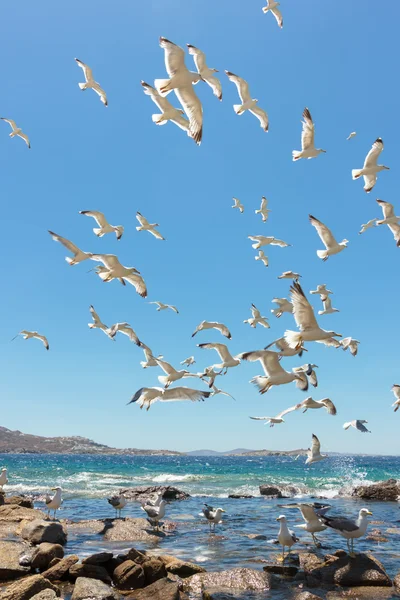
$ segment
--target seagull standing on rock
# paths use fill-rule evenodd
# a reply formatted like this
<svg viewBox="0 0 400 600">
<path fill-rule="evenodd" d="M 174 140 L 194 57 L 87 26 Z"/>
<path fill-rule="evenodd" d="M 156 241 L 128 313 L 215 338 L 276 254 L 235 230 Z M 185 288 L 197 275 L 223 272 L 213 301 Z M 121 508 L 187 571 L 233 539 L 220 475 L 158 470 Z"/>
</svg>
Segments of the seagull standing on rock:
<svg viewBox="0 0 400 600">
<path fill-rule="evenodd" d="M 56 517 L 56 512 L 60 507 L 62 503 L 62 488 L 58 486 L 51 490 L 56 492 L 52 497 L 46 494 L 45 501 L 46 507 L 49 518 L 50 516 L 50 511 L 54 510 L 54 520 Z"/>
<path fill-rule="evenodd" d="M 0 488 L 2 491 L 4 484 L 5 486 L 8 482 L 7 473 L 7 469 L 8 468 L 4 467 L 1 469 L 0 476 Z"/>
<path fill-rule="evenodd" d="M 366 534 L 368 523 L 367 516 L 372 516 L 372 512 L 365 508 L 362 508 L 359 513 L 359 518 L 355 521 L 341 517 L 328 517 L 324 515 L 320 517 L 323 523 L 328 527 L 334 530 L 347 540 L 348 551 L 350 556 L 354 558 L 354 540 L 364 536 Z"/>
<path fill-rule="evenodd" d="M 145 511 L 148 516 L 148 520 L 152 527 L 158 531 L 159 531 L 159 527 L 160 521 L 165 515 L 165 510 L 166 502 L 163 500 L 161 500 L 158 506 L 146 504 L 140 508 Z"/>
<path fill-rule="evenodd" d="M 119 514 L 119 518 L 121 518 L 121 512 L 125 507 L 127 503 L 127 500 L 123 494 L 119 495 L 116 495 L 111 497 L 107 499 L 109 504 L 115 509 L 116 513 L 116 519 L 118 516 L 118 512 Z"/>
<path fill-rule="evenodd" d="M 288 555 L 290 558 L 291 547 L 300 540 L 297 537 L 294 532 L 288 529 L 286 517 L 284 515 L 280 515 L 277 519 L 278 522 L 280 522 L 280 529 L 278 535 L 278 540 L 282 547 L 282 561 L 286 560 L 285 559 L 285 547 L 289 548 L 288 549 Z"/>
</svg>

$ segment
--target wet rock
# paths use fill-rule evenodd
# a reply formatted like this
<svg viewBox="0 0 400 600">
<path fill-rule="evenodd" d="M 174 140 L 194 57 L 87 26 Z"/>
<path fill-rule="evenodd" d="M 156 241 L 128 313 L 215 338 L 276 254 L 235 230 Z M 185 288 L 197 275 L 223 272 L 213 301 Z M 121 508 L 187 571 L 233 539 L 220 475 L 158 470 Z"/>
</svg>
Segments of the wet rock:
<svg viewBox="0 0 400 600">
<path fill-rule="evenodd" d="M 142 567 L 131 560 L 128 560 L 124 562 L 114 570 L 113 577 L 114 582 L 117 587 L 123 590 L 127 590 L 143 588 L 145 584 L 145 575 Z"/>
<path fill-rule="evenodd" d="M 108 541 L 146 541 L 155 542 L 166 535 L 163 531 L 155 532 L 146 519 L 138 518 L 124 518 L 126 519 L 106 520 L 104 530 L 100 533 L 104 533 L 104 539 Z"/>
<path fill-rule="evenodd" d="M 384 543 L 390 541 L 385 536 L 371 533 L 364 539 L 378 543 Z"/>
<path fill-rule="evenodd" d="M 384 501 L 397 501 L 400 495 L 400 484 L 398 480 L 394 479 L 388 479 L 390 480 L 383 481 L 368 485 L 357 486 L 352 492 L 352 496 L 364 499 Z"/>
<path fill-rule="evenodd" d="M 231 494 L 227 496 L 229 497 L 227 498 L 236 499 L 250 499 L 256 497 L 252 495 L 232 494 Z"/>
<path fill-rule="evenodd" d="M 59 594 L 59 592 L 56 593 L 53 589 L 47 589 L 34 595 L 30 600 L 56 600 Z"/>
<path fill-rule="evenodd" d="M 260 540 L 265 541 L 267 540 L 267 536 L 260 534 L 246 534 L 246 537 L 252 540 Z"/>
<path fill-rule="evenodd" d="M 134 500 L 143 501 L 155 494 L 162 493 L 165 500 L 184 500 L 189 498 L 191 496 L 189 494 L 172 486 L 139 486 L 141 487 L 130 488 L 119 491 L 124 494 L 127 499 Z"/>
<path fill-rule="evenodd" d="M 85 578 L 89 578 L 99 580 L 105 583 L 110 584 L 112 580 L 106 569 L 102 565 L 76 563 L 69 568 L 68 576 L 70 580 L 74 581 L 80 577 Z"/>
<path fill-rule="evenodd" d="M 296 595 L 294 600 L 324 600 L 319 596 L 317 596 L 311 593 L 311 592 L 306 591 Z"/>
<path fill-rule="evenodd" d="M 396 575 L 393 580 L 393 584 L 399 592 L 400 590 L 400 573 Z"/>
<path fill-rule="evenodd" d="M 164 563 L 160 560 L 154 557 L 150 557 L 140 565 L 143 569 L 145 578 L 145 586 L 152 584 L 160 579 L 163 579 L 167 577 L 167 571 Z"/>
<path fill-rule="evenodd" d="M 191 576 L 196 574 L 205 573 L 206 569 L 194 563 L 183 561 L 173 556 L 167 555 L 162 555 L 157 558 L 163 562 L 165 566 L 167 571 L 172 574 L 176 575 L 182 578 L 187 578 Z"/>
<path fill-rule="evenodd" d="M 34 504 L 32 500 L 30 498 L 23 495 L 18 495 L 20 496 L 13 496 L 5 497 L 4 500 L 4 504 L 7 505 L 17 505 L 25 508 L 32 509 L 34 508 Z"/>
<path fill-rule="evenodd" d="M 31 568 L 40 570 L 38 571 L 43 571 L 47 569 L 54 558 L 58 558 L 60 559 L 64 557 L 64 551 L 63 547 L 59 544 L 52 544 L 47 542 L 43 542 L 35 549 L 31 559 Z"/>
<path fill-rule="evenodd" d="M 311 570 L 311 574 L 325 584 L 335 584 L 348 587 L 363 586 L 391 586 L 392 584 L 382 564 L 370 554 L 359 553 L 354 558 L 347 555 L 339 557 L 335 556 L 327 557 L 324 563 L 316 568 Z"/>
<path fill-rule="evenodd" d="M 30 567 L 21 565 L 20 562 L 20 557 L 27 549 L 25 545 L 19 542 L 7 541 L 0 541 L 0 582 L 18 578 L 23 576 L 30 572 Z"/>
<path fill-rule="evenodd" d="M 69 555 L 55 563 L 48 569 L 41 574 L 45 577 L 51 581 L 59 581 L 63 579 L 67 574 L 70 568 L 79 561 L 79 557 L 76 555 Z"/>
<path fill-rule="evenodd" d="M 180 600 L 181 596 L 179 590 L 179 583 L 164 578 L 159 580 L 143 589 L 135 591 L 124 597 L 130 600 Z"/>
<path fill-rule="evenodd" d="M 294 566 L 274 565 L 267 565 L 263 567 L 263 571 L 269 573 L 286 577 L 293 577 L 297 575 L 298 571 L 298 567 Z"/>
<path fill-rule="evenodd" d="M 385 532 L 392 535 L 400 535 L 400 528 L 387 528 Z"/>
<path fill-rule="evenodd" d="M 283 498 L 282 492 L 281 491 L 279 487 L 271 484 L 264 484 L 259 486 L 259 490 L 261 495 L 266 496 L 272 498 Z"/>
<path fill-rule="evenodd" d="M 21 531 L 21 537 L 34 545 L 44 542 L 65 545 L 67 541 L 67 535 L 66 531 L 61 523 L 37 519 L 32 521 L 24 526 Z"/>
<path fill-rule="evenodd" d="M 141 552 L 135 549 L 136 548 L 131 548 L 126 555 L 126 560 L 131 560 L 139 564 L 142 564 L 148 557 L 145 552 Z"/>
<path fill-rule="evenodd" d="M 71 599 L 72 600 L 117 600 L 119 597 L 113 589 L 108 585 L 100 581 L 89 578 L 79 577 L 76 581 Z"/>
<path fill-rule="evenodd" d="M 218 590 L 253 591 L 262 591 L 271 589 L 271 574 L 246 568 L 236 568 L 231 570 L 219 572 L 205 573 L 196 574 L 185 580 L 184 585 L 184 590 L 193 593 L 200 594 L 203 590 L 208 591 Z"/>
<path fill-rule="evenodd" d="M 110 561 L 113 557 L 113 553 L 104 551 L 105 552 L 99 552 L 82 559 L 82 564 L 87 564 L 98 565 L 106 563 Z"/>
<path fill-rule="evenodd" d="M 58 595 L 58 589 L 48 580 L 41 575 L 34 575 L 16 582 L 9 586 L 1 595 L 1 600 L 25 600 L 30 599 L 44 590 L 48 589 L 52 590 Z"/>
</svg>

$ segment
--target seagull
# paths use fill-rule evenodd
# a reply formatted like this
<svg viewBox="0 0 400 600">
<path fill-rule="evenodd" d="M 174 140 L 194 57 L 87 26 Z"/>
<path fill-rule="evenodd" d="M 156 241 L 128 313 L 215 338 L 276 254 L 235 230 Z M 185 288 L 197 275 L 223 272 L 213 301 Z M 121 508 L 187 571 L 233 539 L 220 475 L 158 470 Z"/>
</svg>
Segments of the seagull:
<svg viewBox="0 0 400 600">
<path fill-rule="evenodd" d="M 52 496 L 46 495 L 45 500 L 46 507 L 47 509 L 48 517 L 50 517 L 50 511 L 53 510 L 54 512 L 54 520 L 56 516 L 56 512 L 60 507 L 62 503 L 62 498 L 61 496 L 62 488 L 58 486 L 54 488 L 50 488 L 56 493 Z"/>
<path fill-rule="evenodd" d="M 109 504 L 115 509 L 116 513 L 116 519 L 118 516 L 118 511 L 119 513 L 119 518 L 121 518 L 121 512 L 126 505 L 127 501 L 126 497 L 122 494 L 120 495 L 116 495 L 111 497 L 107 499 Z"/>
<path fill-rule="evenodd" d="M 233 196 L 234 204 L 233 206 L 232 204 L 232 208 L 236 208 L 239 209 L 240 213 L 243 213 L 244 211 L 244 207 L 240 200 L 234 197 Z"/>
<path fill-rule="evenodd" d="M 297 282 L 302 276 L 298 273 L 291 271 L 284 271 L 279 277 L 278 275 L 278 279 L 292 279 Z"/>
<path fill-rule="evenodd" d="M 326 249 L 327 250 L 317 250 L 317 256 L 325 261 L 331 256 L 339 253 L 346 248 L 348 243 L 349 243 L 347 239 L 343 239 L 343 241 L 338 244 L 332 233 L 329 228 L 320 221 L 311 215 L 309 215 L 309 219 L 311 224 L 315 227 L 320 238 Z"/>
<path fill-rule="evenodd" d="M 333 308 L 332 306 L 332 302 L 329 296 L 325 296 L 321 298 L 323 303 L 323 310 L 318 311 L 319 316 L 320 315 L 331 314 L 336 312 L 340 312 L 339 309 Z"/>
<path fill-rule="evenodd" d="M 273 313 L 277 318 L 281 317 L 283 313 L 292 313 L 293 311 L 293 306 L 291 302 L 290 302 L 285 298 L 274 298 L 271 302 L 278 304 L 278 308 L 272 309 L 271 308 L 271 313 Z"/>
<path fill-rule="evenodd" d="M 181 115 L 185 114 L 183 110 L 174 108 L 167 98 L 163 97 L 154 87 L 143 81 L 141 81 L 141 85 L 143 86 L 145 94 L 150 96 L 152 100 L 162 112 L 162 114 L 152 114 L 152 121 L 157 125 L 164 125 L 169 121 L 170 121 L 185 131 L 190 137 L 189 128 L 189 121 Z"/>
<path fill-rule="evenodd" d="M 157 387 L 143 387 L 136 392 L 128 404 L 138 402 L 141 409 L 146 405 L 146 410 L 149 410 L 151 405 L 158 401 L 163 402 L 180 401 L 189 400 L 194 402 L 203 400 L 211 395 L 211 392 L 207 391 L 197 390 L 185 387 L 179 387 L 168 389 Z"/>
<path fill-rule="evenodd" d="M 323 524 L 320 518 L 324 513 L 319 513 L 315 508 L 312 503 L 302 503 L 295 505 L 300 511 L 305 522 L 304 524 L 294 526 L 311 533 L 314 543 L 317 548 L 320 547 L 320 543 L 314 534 L 326 530 L 327 526 Z M 330 506 L 328 504 L 328 508 L 324 507 L 323 510 L 329 510 Z"/>
<path fill-rule="evenodd" d="M 255 236 L 248 236 L 249 239 L 255 242 L 252 246 L 254 249 L 258 249 L 261 247 L 268 245 L 277 245 L 281 247 L 288 247 L 291 245 L 287 243 L 272 236 L 268 237 L 260 235 Z"/>
<path fill-rule="evenodd" d="M 344 338 L 339 342 L 345 352 L 348 348 L 353 356 L 356 356 L 358 352 L 358 346 L 360 343 L 359 341 L 350 337 L 346 337 L 348 338 Z"/>
<path fill-rule="evenodd" d="M 287 410 L 285 410 L 280 413 L 274 417 L 264 416 L 258 417 L 254 417 L 250 416 L 249 418 L 253 420 L 258 420 L 265 421 L 264 425 L 268 425 L 272 428 L 276 424 L 280 424 L 285 422 L 283 418 L 283 416 L 289 412 L 291 412 L 291 409 Z"/>
<path fill-rule="evenodd" d="M 49 350 L 49 344 L 47 338 L 44 336 L 35 331 L 32 331 L 22 330 L 10 341 L 12 341 L 18 337 L 20 335 L 22 335 L 24 340 L 35 338 L 41 341 L 43 344 L 46 350 Z"/>
<path fill-rule="evenodd" d="M 101 87 L 94 79 L 93 74 L 91 68 L 80 60 L 75 57 L 75 60 L 79 67 L 81 67 L 84 73 L 85 79 L 85 83 L 78 83 L 78 85 L 81 90 L 92 89 L 98 94 L 102 103 L 106 106 L 108 105 L 107 97 L 105 91 Z"/>
<path fill-rule="evenodd" d="M 210 532 L 215 530 L 215 525 L 222 522 L 222 514 L 226 512 L 223 508 L 215 508 L 207 504 L 204 504 L 203 514 L 208 521 L 210 526 Z"/>
<path fill-rule="evenodd" d="M 205 377 L 209 379 L 208 383 L 208 387 L 211 388 L 213 387 L 215 380 L 217 376 L 222 375 L 222 370 L 220 371 L 216 371 L 211 367 L 206 367 L 203 373 L 199 373 L 197 374 L 199 378 L 200 378 L 204 381 Z"/>
<path fill-rule="evenodd" d="M 156 301 L 151 301 L 153 302 L 149 302 L 149 304 L 154 304 L 158 306 L 158 308 L 156 309 L 158 312 L 164 310 L 169 309 L 173 311 L 178 314 L 179 314 L 179 312 L 177 308 L 175 306 L 171 305 L 163 304 L 162 302 Z"/>
<path fill-rule="evenodd" d="M 124 267 L 119 261 L 116 255 L 108 254 L 93 254 L 90 258 L 95 261 L 103 263 L 103 264 L 107 269 L 98 273 L 101 279 L 105 282 L 109 282 L 115 279 L 121 279 L 130 283 L 135 287 L 136 291 L 140 296 L 145 297 L 147 296 L 147 290 L 146 285 L 138 270 L 132 267 Z"/>
<path fill-rule="evenodd" d="M 377 173 L 384 170 L 390 170 L 390 168 L 386 166 L 377 164 L 378 158 L 384 147 L 383 142 L 381 138 L 377 138 L 373 144 L 371 149 L 367 155 L 362 169 L 352 169 L 352 179 L 354 180 L 364 176 L 364 189 L 367 193 L 371 191 L 375 185 L 377 180 Z"/>
<path fill-rule="evenodd" d="M 189 131 L 191 136 L 198 145 L 201 143 L 202 137 L 203 111 L 201 103 L 192 86 L 202 79 L 198 73 L 191 72 L 187 68 L 184 61 L 185 56 L 184 50 L 172 42 L 161 36 L 159 40 L 160 47 L 164 49 L 165 60 L 165 64 L 169 79 L 156 79 L 154 83 L 157 90 L 162 96 L 166 96 L 170 91 L 174 90 L 177 97 L 185 112 L 189 119 Z"/>
<path fill-rule="evenodd" d="M 161 355 L 157 356 L 159 357 L 154 357 L 151 349 L 146 345 L 142 342 L 140 342 L 139 346 L 143 349 L 146 360 L 147 361 L 141 361 L 140 363 L 143 368 L 154 367 L 158 366 L 157 360 L 163 358 L 163 356 Z"/>
<path fill-rule="evenodd" d="M 131 340 L 129 341 L 133 342 L 140 347 L 141 343 L 138 337 L 135 332 L 128 323 L 124 322 L 120 323 L 115 323 L 109 330 L 109 334 L 113 340 L 118 332 L 127 336 Z"/>
<path fill-rule="evenodd" d="M 211 385 L 213 392 L 212 390 L 211 396 L 213 396 L 219 394 L 227 396 L 235 400 L 235 398 L 230 394 L 218 388 L 213 384 Z"/>
<path fill-rule="evenodd" d="M 161 500 L 158 506 L 151 505 L 147 504 L 141 506 L 141 509 L 146 512 L 148 516 L 148 520 L 151 525 L 159 531 L 159 523 L 161 519 L 165 516 L 165 510 L 166 502 L 163 500 Z"/>
<path fill-rule="evenodd" d="M 306 348 L 302 347 L 298 350 L 291 348 L 286 341 L 284 337 L 282 337 L 272 342 L 264 348 L 266 350 L 275 345 L 279 351 L 278 353 L 280 357 L 289 357 L 298 355 L 301 357 L 304 351 L 307 351 Z"/>
<path fill-rule="evenodd" d="M 3 467 L 1 470 L 0 475 L 0 489 L 2 489 L 4 485 L 5 485 L 8 483 L 7 472 L 7 468 Z"/>
<path fill-rule="evenodd" d="M 341 347 L 341 342 L 331 337 L 332 338 L 327 338 L 320 340 L 316 340 L 317 343 L 321 343 L 328 347 L 332 347 L 336 348 L 336 349 Z"/>
<path fill-rule="evenodd" d="M 262 7 L 262 12 L 266 13 L 270 11 L 274 16 L 276 20 L 279 27 L 282 28 L 283 26 L 283 18 L 281 13 L 278 8 L 279 4 L 281 3 L 274 1 L 276 0 L 267 0 L 267 5 L 266 7 Z"/>
<path fill-rule="evenodd" d="M 81 262 L 88 259 L 92 258 L 93 254 L 81 251 L 77 246 L 70 241 L 64 238 L 49 230 L 48 231 L 53 240 L 59 242 L 64 246 L 71 252 L 73 253 L 74 257 L 66 257 L 65 259 L 68 263 L 68 264 L 72 266 Z"/>
<path fill-rule="evenodd" d="M 359 234 L 361 234 L 365 232 L 366 230 L 371 228 L 375 226 L 377 219 L 378 218 L 376 218 L 369 220 L 366 224 L 362 224 L 361 229 L 359 232 Z"/>
<path fill-rule="evenodd" d="M 210 329 L 215 329 L 219 331 L 222 335 L 229 339 L 232 337 L 230 332 L 228 328 L 223 324 L 218 322 L 214 322 L 202 321 L 196 328 L 196 329 L 192 335 L 193 338 L 199 331 Z"/>
<path fill-rule="evenodd" d="M 306 364 L 299 367 L 295 367 L 291 370 L 296 373 L 303 373 L 308 377 L 309 381 L 313 387 L 317 387 L 318 386 L 318 382 L 315 370 L 314 369 L 319 367 L 317 365 L 313 364 Z"/>
<path fill-rule="evenodd" d="M 368 523 L 367 516 L 372 516 L 372 512 L 365 508 L 362 508 L 359 512 L 359 518 L 355 521 L 341 517 L 329 517 L 321 515 L 321 519 L 326 526 L 334 530 L 347 540 L 348 551 L 350 556 L 354 557 L 354 539 L 360 538 L 366 534 Z"/>
<path fill-rule="evenodd" d="M 92 329 L 96 329 L 96 328 L 101 330 L 111 339 L 113 339 L 113 336 L 111 336 L 109 327 L 103 323 L 94 308 L 91 304 L 89 309 L 92 317 L 93 322 L 92 323 L 88 323 L 88 327 Z"/>
<path fill-rule="evenodd" d="M 196 362 L 194 358 L 194 356 L 190 356 L 180 363 L 182 365 L 186 366 L 190 366 Z"/>
<path fill-rule="evenodd" d="M 30 150 L 31 147 L 30 142 L 28 136 L 22 132 L 21 128 L 19 128 L 16 124 L 14 120 L 5 118 L 2 117 L 1 120 L 3 120 L 11 125 L 12 131 L 8 136 L 13 137 L 17 136 L 24 140 Z"/>
<path fill-rule="evenodd" d="M 236 85 L 239 96 L 242 103 L 241 105 L 234 104 L 233 107 L 236 114 L 239 115 L 243 114 L 248 109 L 260 122 L 260 127 L 267 133 L 269 126 L 268 115 L 264 110 L 257 106 L 258 99 L 252 99 L 250 95 L 248 83 L 245 80 L 229 71 L 224 71 L 230 80 Z"/>
<path fill-rule="evenodd" d="M 310 291 L 310 294 L 318 294 L 321 296 L 327 296 L 331 294 L 333 294 L 334 293 L 326 288 L 326 284 L 321 284 L 317 286 L 316 290 Z"/>
<path fill-rule="evenodd" d="M 376 223 L 377 226 L 382 225 L 397 224 L 400 219 L 400 216 L 395 216 L 394 211 L 394 206 L 387 202 L 378 199 L 377 202 L 380 206 L 382 210 L 384 218 L 383 220 L 377 220 Z"/>
<path fill-rule="evenodd" d="M 155 227 L 159 227 L 158 223 L 156 223 L 150 224 L 146 218 L 138 211 L 137 211 L 136 215 L 136 219 L 140 222 L 140 226 L 135 227 L 137 231 L 149 231 L 152 235 L 158 239 L 162 240 L 166 240 L 165 239 L 155 228 Z"/>
<path fill-rule="evenodd" d="M 222 88 L 220 80 L 213 74 L 218 72 L 218 70 L 214 68 L 209 68 L 206 63 L 206 57 L 204 53 L 200 50 L 191 44 L 187 44 L 189 54 L 191 54 L 194 58 L 194 62 L 198 73 L 203 81 L 204 81 L 210 86 L 214 94 L 221 102 L 222 98 Z"/>
<path fill-rule="evenodd" d="M 315 462 L 318 462 L 328 457 L 328 455 L 321 455 L 320 450 L 320 442 L 318 438 L 315 434 L 312 434 L 312 444 L 311 449 L 308 449 L 307 454 L 307 458 L 305 464 L 311 464 Z"/>
<path fill-rule="evenodd" d="M 353 138 L 357 135 L 356 132 L 351 132 L 347 138 L 345 139 L 348 140 L 349 140 Z"/>
<path fill-rule="evenodd" d="M 305 392 L 308 388 L 308 380 L 306 375 L 302 372 L 289 372 L 284 370 L 280 364 L 280 357 L 278 353 L 266 350 L 246 352 L 239 355 L 241 359 L 252 362 L 256 361 L 260 361 L 266 376 L 256 376 L 250 382 L 255 384 L 261 394 L 268 392 L 271 387 L 290 383 L 296 380 L 296 386 Z"/>
<path fill-rule="evenodd" d="M 79 211 L 79 214 L 85 215 L 89 217 L 93 217 L 99 226 L 99 228 L 93 228 L 93 231 L 97 237 L 102 237 L 106 234 L 115 232 L 118 241 L 120 240 L 123 234 L 124 228 L 123 226 L 114 226 L 109 224 L 103 213 L 98 211 Z"/>
<path fill-rule="evenodd" d="M 302 114 L 303 119 L 302 124 L 302 138 L 301 136 L 302 150 L 300 151 L 293 151 L 292 153 L 293 161 L 300 160 L 298 159 L 305 158 L 310 159 L 316 157 L 321 153 L 326 153 L 326 151 L 322 149 L 315 148 L 314 141 L 314 125 L 309 109 L 305 108 Z"/>
<path fill-rule="evenodd" d="M 262 218 L 262 221 L 265 222 L 267 221 L 269 215 L 270 209 L 267 208 L 267 204 L 268 202 L 266 198 L 262 197 L 260 208 L 255 210 L 255 214 L 261 214 Z"/>
<path fill-rule="evenodd" d="M 266 317 L 262 316 L 260 312 L 254 304 L 252 304 L 252 308 L 251 310 L 252 314 L 252 318 L 247 319 L 242 322 L 244 323 L 248 323 L 252 328 L 256 328 L 257 324 L 259 324 L 263 327 L 266 328 L 270 328 L 270 326 L 268 322 Z"/>
<path fill-rule="evenodd" d="M 269 266 L 269 262 L 268 258 L 262 250 L 259 250 L 258 254 L 255 258 L 255 260 L 259 261 L 259 260 L 267 267 Z"/>
<path fill-rule="evenodd" d="M 393 402 L 392 407 L 395 407 L 394 410 L 396 413 L 400 406 L 400 385 L 398 384 L 394 384 L 391 389 L 396 399 L 394 403 Z"/>
<path fill-rule="evenodd" d="M 363 433 L 367 432 L 371 433 L 371 431 L 366 428 L 364 424 L 369 422 L 365 420 L 352 420 L 354 421 L 344 423 L 343 427 L 346 431 L 347 430 L 351 427 L 352 427 L 358 430 Z"/>
<path fill-rule="evenodd" d="M 226 345 L 218 343 L 202 343 L 197 346 L 203 349 L 214 349 L 219 355 L 222 361 L 220 364 L 216 364 L 212 366 L 212 369 L 225 369 L 225 374 L 229 368 L 235 367 L 239 365 L 241 361 L 238 357 L 232 357 Z"/>
<path fill-rule="evenodd" d="M 278 535 L 278 540 L 282 547 L 282 561 L 286 560 L 285 559 L 285 547 L 288 547 L 289 550 L 288 555 L 290 556 L 291 547 L 299 540 L 293 531 L 288 529 L 286 517 L 284 515 L 280 515 L 277 519 L 280 523 L 280 529 Z"/>
<path fill-rule="evenodd" d="M 171 383 L 185 377 L 197 377 L 197 374 L 190 373 L 186 370 L 177 371 L 172 365 L 165 361 L 160 359 L 155 359 L 158 365 L 164 372 L 167 376 L 158 376 L 159 382 L 164 385 L 165 389 L 169 387 Z"/>
<path fill-rule="evenodd" d="M 291 408 L 291 410 L 299 410 L 303 409 L 303 413 L 307 412 L 307 410 L 312 409 L 318 409 L 325 408 L 329 415 L 335 416 L 337 414 L 337 410 L 335 405 L 329 398 L 325 398 L 319 401 L 313 400 L 312 396 L 308 398 Z"/>
<path fill-rule="evenodd" d="M 313 309 L 306 297 L 299 283 L 295 281 L 290 289 L 291 293 L 291 299 L 293 306 L 293 312 L 295 320 L 300 332 L 296 332 L 287 330 L 285 333 L 285 339 L 291 348 L 300 349 L 304 341 L 315 341 L 322 340 L 334 337 L 342 337 L 342 335 L 332 331 L 327 331 L 320 328 L 316 320 Z"/>
</svg>

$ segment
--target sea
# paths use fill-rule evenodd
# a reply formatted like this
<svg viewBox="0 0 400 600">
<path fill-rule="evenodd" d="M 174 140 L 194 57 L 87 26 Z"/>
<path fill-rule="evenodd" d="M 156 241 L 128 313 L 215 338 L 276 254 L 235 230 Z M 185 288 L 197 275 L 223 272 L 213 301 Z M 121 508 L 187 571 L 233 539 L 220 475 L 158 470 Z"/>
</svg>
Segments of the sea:
<svg viewBox="0 0 400 600">
<path fill-rule="evenodd" d="M 373 512 L 368 532 L 383 537 L 386 541 L 363 538 L 354 542 L 357 551 L 370 551 L 382 562 L 391 577 L 400 572 L 400 504 L 396 502 L 368 502 L 350 497 L 354 486 L 392 478 L 400 479 L 400 456 L 354 456 L 334 455 L 323 461 L 306 468 L 303 455 L 296 460 L 289 456 L 206 456 L 72 455 L 2 454 L 0 463 L 9 469 L 9 484 L 4 488 L 7 493 L 23 493 L 34 497 L 36 508 L 44 508 L 44 497 L 52 487 L 61 486 L 63 490 L 63 503 L 58 515 L 60 519 L 79 520 L 113 518 L 115 513 L 106 498 L 125 488 L 147 485 L 171 485 L 189 493 L 191 498 L 183 501 L 172 501 L 167 505 L 166 519 L 175 522 L 175 527 L 155 543 L 133 542 L 106 542 L 99 536 L 82 532 L 70 535 L 66 551 L 85 556 L 97 551 L 111 549 L 119 553 L 133 546 L 160 554 L 173 554 L 182 559 L 197 562 L 210 571 L 241 567 L 261 569 L 265 562 L 277 561 L 281 549 L 274 543 L 278 530 L 277 516 L 285 514 L 290 526 L 299 536 L 298 550 L 313 549 L 311 535 L 295 527 L 303 522 L 298 509 L 281 507 L 286 503 L 322 499 L 332 505 L 329 514 L 356 518 L 360 509 L 365 506 Z M 223 524 L 217 525 L 215 535 L 210 535 L 208 524 L 200 514 L 204 503 L 225 509 Z M 319 534 L 323 554 L 346 547 L 346 541 L 334 532 L 328 530 Z M 291 500 L 269 499 L 259 496 L 259 485 L 267 483 L 284 485 Z M 122 514 L 126 517 L 145 517 L 139 503 L 130 501 Z M 252 498 L 229 499 L 231 494 L 256 496 Z M 271 592 L 270 599 L 284 597 Z"/>
</svg>

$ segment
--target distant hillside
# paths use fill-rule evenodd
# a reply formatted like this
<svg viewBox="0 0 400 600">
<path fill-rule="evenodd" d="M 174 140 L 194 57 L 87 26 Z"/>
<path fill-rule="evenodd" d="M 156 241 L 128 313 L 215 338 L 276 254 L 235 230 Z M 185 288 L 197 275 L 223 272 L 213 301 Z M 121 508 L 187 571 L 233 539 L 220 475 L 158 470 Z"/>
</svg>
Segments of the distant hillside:
<svg viewBox="0 0 400 600">
<path fill-rule="evenodd" d="M 13 431 L 0 426 L 0 453 L 32 453 L 55 454 L 127 454 L 138 455 L 142 454 L 147 455 L 179 455 L 182 453 L 166 450 L 143 450 L 134 448 L 122 449 L 118 449 L 97 443 L 89 439 L 80 436 L 64 437 L 42 437 L 29 434 L 25 434 L 17 430 Z"/>
<path fill-rule="evenodd" d="M 282 451 L 268 450 L 252 450 L 239 448 L 230 451 L 220 452 L 215 451 L 207 449 L 204 449 L 187 452 L 186 454 L 190 456 L 259 456 L 283 456 L 287 455 L 290 456 L 305 455 L 308 450 L 302 449 Z"/>
</svg>

